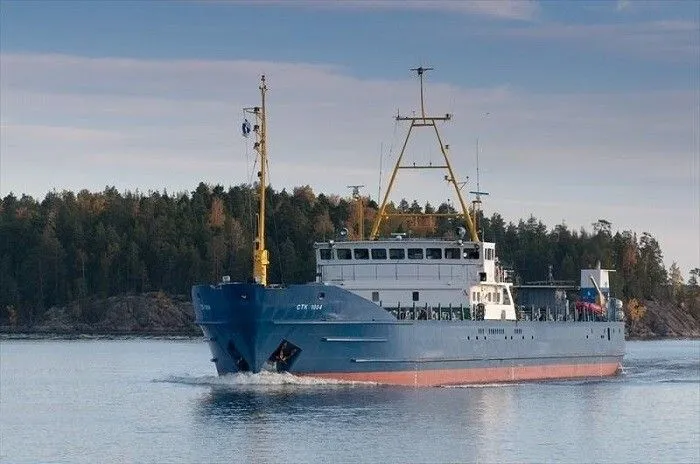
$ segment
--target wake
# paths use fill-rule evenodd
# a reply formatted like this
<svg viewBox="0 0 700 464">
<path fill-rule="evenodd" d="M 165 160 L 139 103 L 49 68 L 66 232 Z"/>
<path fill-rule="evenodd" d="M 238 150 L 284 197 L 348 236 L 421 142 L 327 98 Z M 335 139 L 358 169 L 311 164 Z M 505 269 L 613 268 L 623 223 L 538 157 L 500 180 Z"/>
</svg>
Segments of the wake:
<svg viewBox="0 0 700 464">
<path fill-rule="evenodd" d="M 218 376 L 213 375 L 199 376 L 184 375 L 180 376 L 171 375 L 161 379 L 153 379 L 154 383 L 168 383 L 199 386 L 204 386 L 235 389 L 281 387 L 336 387 L 359 386 L 372 386 L 378 384 L 371 382 L 348 381 L 329 379 L 324 379 L 302 376 L 296 376 L 290 373 L 282 373 L 262 371 L 258 373 L 245 372 Z"/>
</svg>

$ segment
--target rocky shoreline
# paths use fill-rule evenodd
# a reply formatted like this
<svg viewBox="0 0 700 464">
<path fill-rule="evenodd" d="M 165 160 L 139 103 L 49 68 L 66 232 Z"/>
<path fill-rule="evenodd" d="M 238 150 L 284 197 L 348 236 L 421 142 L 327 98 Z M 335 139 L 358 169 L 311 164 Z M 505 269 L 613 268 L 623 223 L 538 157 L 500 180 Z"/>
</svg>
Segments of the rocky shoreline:
<svg viewBox="0 0 700 464">
<path fill-rule="evenodd" d="M 0 339 L 85 339 L 96 338 L 109 339 L 132 338 L 189 339 L 202 337 L 201 329 L 194 323 L 194 314 L 191 302 L 188 295 L 169 295 L 162 292 L 151 292 L 142 294 L 114 296 L 102 299 L 94 298 L 74 302 L 69 305 L 49 308 L 41 319 L 32 324 L 0 325 Z M 653 301 L 646 301 L 646 314 L 637 322 L 627 321 L 627 340 L 636 340 L 700 338 L 700 323 L 688 312 L 682 308 Z"/>
</svg>

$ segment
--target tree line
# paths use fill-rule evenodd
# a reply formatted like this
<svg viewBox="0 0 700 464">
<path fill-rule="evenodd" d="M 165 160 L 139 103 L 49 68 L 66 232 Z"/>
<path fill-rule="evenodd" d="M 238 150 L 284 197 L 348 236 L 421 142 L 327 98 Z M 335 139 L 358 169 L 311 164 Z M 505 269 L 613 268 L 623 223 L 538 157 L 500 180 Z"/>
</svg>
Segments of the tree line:
<svg viewBox="0 0 700 464">
<path fill-rule="evenodd" d="M 188 293 L 192 284 L 218 281 L 227 274 L 236 282 L 251 279 L 252 242 L 254 238 L 257 209 L 256 187 L 246 184 L 226 188 L 200 183 L 194 191 L 172 194 L 156 192 L 120 192 L 111 186 L 100 192 L 49 192 L 41 202 L 29 196 L 9 194 L 0 201 L 0 323 L 34 324 L 48 308 L 88 298 L 159 290 L 176 294 Z M 488 218 L 478 213 L 479 231 L 484 240 L 496 242 L 501 265 L 512 270 L 519 282 L 545 280 L 550 272 L 558 280 L 578 281 L 580 269 L 601 263 L 602 267 L 617 270 L 612 276 L 613 291 L 624 299 L 647 299 L 672 298 L 700 317 L 698 283 L 700 269 L 693 269 L 687 283 L 675 263 L 666 270 L 658 241 L 650 234 L 630 231 L 612 232 L 611 224 L 603 219 L 593 224 L 592 230 L 570 230 L 564 223 L 550 228 L 534 217 L 508 222 L 496 212 Z M 290 191 L 267 188 L 267 247 L 270 251 L 269 282 L 285 284 L 312 281 L 315 275 L 314 242 L 336 238 L 339 231 L 346 227 L 351 238 L 366 237 L 379 206 L 365 197 L 361 203 L 335 195 L 315 194 L 308 185 Z M 381 234 L 397 231 L 413 236 L 455 237 L 456 219 L 427 216 L 423 213 L 449 213 L 455 211 L 447 202 L 435 207 L 405 200 L 388 206 L 388 211 L 414 214 L 384 222 Z M 358 230 L 360 207 L 364 216 L 365 231 Z M 91 315 L 82 316 L 89 324 Z"/>
</svg>

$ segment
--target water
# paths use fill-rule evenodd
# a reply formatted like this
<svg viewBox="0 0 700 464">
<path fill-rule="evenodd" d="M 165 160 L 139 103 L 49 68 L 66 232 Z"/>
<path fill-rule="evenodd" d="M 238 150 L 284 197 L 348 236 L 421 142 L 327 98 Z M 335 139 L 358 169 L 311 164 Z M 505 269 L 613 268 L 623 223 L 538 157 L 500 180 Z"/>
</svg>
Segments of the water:
<svg viewBox="0 0 700 464">
<path fill-rule="evenodd" d="M 0 340 L 0 459 L 3 463 L 44 462 L 175 462 L 182 463 L 239 462 L 244 463 L 337 462 L 700 462 L 700 341 L 628 342 L 623 375 L 612 379 L 592 381 L 570 381 L 421 389 L 319 381 L 275 374 L 215 377 L 207 346 L 199 340 L 134 340 Z"/>
</svg>

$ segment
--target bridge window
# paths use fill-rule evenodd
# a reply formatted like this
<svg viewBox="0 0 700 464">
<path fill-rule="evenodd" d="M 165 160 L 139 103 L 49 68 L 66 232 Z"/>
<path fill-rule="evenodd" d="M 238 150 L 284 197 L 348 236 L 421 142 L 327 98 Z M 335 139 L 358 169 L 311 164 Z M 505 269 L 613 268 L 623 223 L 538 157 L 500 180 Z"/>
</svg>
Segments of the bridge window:
<svg viewBox="0 0 700 464">
<path fill-rule="evenodd" d="M 412 291 L 412 300 L 415 301 L 419 301 L 419 293 L 418 291 L 414 291 L 413 293 Z"/>
<path fill-rule="evenodd" d="M 387 253 L 386 249 L 382 248 L 374 248 L 372 249 L 371 250 L 371 258 L 374 260 L 386 260 L 387 258 Z"/>
<path fill-rule="evenodd" d="M 352 258 L 351 253 L 351 249 L 341 248 L 337 248 L 336 253 L 337 259 L 342 260 L 349 260 Z"/>
<path fill-rule="evenodd" d="M 464 258 L 467 259 L 479 259 L 479 249 L 477 248 L 465 248 L 463 254 Z"/>
<path fill-rule="evenodd" d="M 393 260 L 397 260 L 404 259 L 405 257 L 405 250 L 401 248 L 390 248 L 389 251 L 389 259 Z"/>
<path fill-rule="evenodd" d="M 459 248 L 448 248 L 444 249 L 445 259 L 460 259 L 460 252 Z"/>
<path fill-rule="evenodd" d="M 440 248 L 426 248 L 426 259 L 442 259 L 442 249 Z"/>
<path fill-rule="evenodd" d="M 503 289 L 503 303 L 507 305 L 510 305 L 510 301 L 507 289 Z"/>
<path fill-rule="evenodd" d="M 378 302 L 379 300 L 379 292 L 377 291 L 373 291 L 372 294 L 372 301 L 374 302 Z"/>
<path fill-rule="evenodd" d="M 488 260 L 493 260 L 494 258 L 494 250 L 489 248 L 486 248 L 484 249 L 485 253 L 485 259 Z"/>
<path fill-rule="evenodd" d="M 409 248 L 408 251 L 408 259 L 423 259 L 423 249 L 421 248 Z"/>
<path fill-rule="evenodd" d="M 356 248 L 358 249 L 354 249 L 354 258 L 360 260 L 365 260 L 369 259 L 369 250 L 364 248 Z"/>
<path fill-rule="evenodd" d="M 332 258 L 332 254 L 331 249 L 327 248 L 323 248 L 319 250 L 320 252 L 320 259 L 323 260 L 331 260 Z"/>
</svg>

